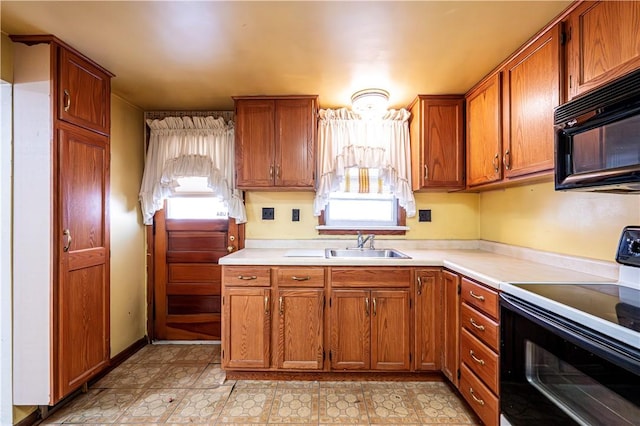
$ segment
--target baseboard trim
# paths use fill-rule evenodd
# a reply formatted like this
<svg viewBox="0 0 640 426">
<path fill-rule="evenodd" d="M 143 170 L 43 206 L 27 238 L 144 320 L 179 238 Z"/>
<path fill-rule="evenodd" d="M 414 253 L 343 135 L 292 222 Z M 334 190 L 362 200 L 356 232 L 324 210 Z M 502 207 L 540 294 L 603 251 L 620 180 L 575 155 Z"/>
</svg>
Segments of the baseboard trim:
<svg viewBox="0 0 640 426">
<path fill-rule="evenodd" d="M 444 376 L 440 371 L 428 372 L 358 372 L 354 371 L 348 372 L 329 372 L 325 371 L 311 372 L 312 371 L 298 372 L 266 371 L 235 371 L 225 370 L 227 380 L 268 380 L 291 381 L 351 381 L 355 380 L 362 381 L 435 381 L 439 382 L 446 381 Z"/>
<path fill-rule="evenodd" d="M 13 426 L 30 426 L 34 425 L 40 421 L 41 419 L 40 413 L 38 409 L 35 410 L 20 421 Z"/>
</svg>

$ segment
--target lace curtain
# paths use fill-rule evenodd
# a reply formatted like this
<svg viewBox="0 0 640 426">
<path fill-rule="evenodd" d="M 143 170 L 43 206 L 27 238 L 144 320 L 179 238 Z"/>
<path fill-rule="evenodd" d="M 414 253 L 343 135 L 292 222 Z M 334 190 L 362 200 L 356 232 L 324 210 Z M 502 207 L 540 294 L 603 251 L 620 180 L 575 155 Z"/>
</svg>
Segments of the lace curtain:
<svg viewBox="0 0 640 426">
<path fill-rule="evenodd" d="M 237 223 L 246 223 L 246 213 L 241 191 L 234 188 L 234 130 L 232 121 L 225 123 L 224 118 L 202 117 L 167 117 L 161 120 L 146 120 L 150 130 L 150 137 L 141 189 L 139 194 L 143 215 L 144 224 L 148 225 L 152 224 L 155 212 L 163 208 L 164 201 L 172 195 L 174 189 L 179 185 L 177 179 L 184 177 L 206 177 L 208 186 L 213 190 L 214 195 L 222 199 L 227 205 L 230 217 L 235 218 Z"/>
<path fill-rule="evenodd" d="M 408 120 L 411 114 L 405 109 L 389 111 L 381 120 L 362 120 L 357 114 L 343 108 L 336 110 L 326 109 L 319 112 L 320 118 L 318 128 L 319 154 L 319 182 L 314 205 L 314 215 L 319 216 L 327 204 L 330 193 L 339 189 L 341 181 L 345 180 L 345 170 L 351 167 L 366 168 L 380 168 L 382 181 L 388 186 L 406 212 L 407 217 L 413 217 L 416 213 L 415 201 L 411 187 L 411 158 Z"/>
</svg>

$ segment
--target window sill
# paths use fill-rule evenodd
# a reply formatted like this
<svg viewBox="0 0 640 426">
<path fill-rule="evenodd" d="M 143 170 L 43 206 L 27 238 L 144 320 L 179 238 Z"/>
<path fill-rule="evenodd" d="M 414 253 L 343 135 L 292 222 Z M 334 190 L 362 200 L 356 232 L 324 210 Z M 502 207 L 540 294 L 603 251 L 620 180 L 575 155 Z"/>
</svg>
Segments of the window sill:
<svg viewBox="0 0 640 426">
<path fill-rule="evenodd" d="M 364 226 L 355 228 L 352 226 L 337 226 L 319 225 L 315 227 L 321 235 L 355 235 L 358 231 L 375 233 L 377 235 L 405 235 L 410 228 L 407 226 Z"/>
</svg>

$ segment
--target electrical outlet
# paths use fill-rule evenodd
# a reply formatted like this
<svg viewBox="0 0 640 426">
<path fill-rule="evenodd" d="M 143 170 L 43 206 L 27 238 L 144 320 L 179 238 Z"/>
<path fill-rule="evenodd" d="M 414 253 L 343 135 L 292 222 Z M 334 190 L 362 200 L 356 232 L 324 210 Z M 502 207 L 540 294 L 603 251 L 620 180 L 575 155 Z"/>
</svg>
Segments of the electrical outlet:
<svg viewBox="0 0 640 426">
<path fill-rule="evenodd" d="M 292 209 L 292 221 L 295 222 L 299 221 L 300 219 L 300 210 L 298 209 Z"/>
<path fill-rule="evenodd" d="M 274 208 L 272 207 L 263 207 L 262 210 L 262 220 L 274 220 Z"/>
<path fill-rule="evenodd" d="M 418 218 L 419 222 L 431 222 L 431 210 L 429 209 L 427 210 L 419 210 L 418 213 Z"/>
</svg>

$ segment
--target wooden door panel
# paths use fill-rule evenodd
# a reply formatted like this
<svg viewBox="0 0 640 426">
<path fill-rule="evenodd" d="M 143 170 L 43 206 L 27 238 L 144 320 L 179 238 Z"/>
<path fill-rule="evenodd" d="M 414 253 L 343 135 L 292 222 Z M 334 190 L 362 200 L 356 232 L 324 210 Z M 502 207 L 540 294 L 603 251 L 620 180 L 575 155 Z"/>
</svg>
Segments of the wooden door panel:
<svg viewBox="0 0 640 426">
<path fill-rule="evenodd" d="M 371 307 L 370 292 L 365 290 L 333 290 L 330 304 L 331 316 L 330 335 L 331 349 L 330 361 L 332 369 L 337 370 L 370 369 L 370 317 Z"/>
<path fill-rule="evenodd" d="M 553 109 L 560 104 L 559 24 L 541 38 L 505 66 L 503 83 L 505 100 L 504 128 L 505 136 L 503 159 L 506 177 L 515 177 L 538 172 L 551 171 L 554 166 L 554 148 Z"/>
<path fill-rule="evenodd" d="M 278 333 L 278 368 L 287 369 L 317 370 L 323 368 L 323 311 L 324 289 L 293 289 L 291 290 L 280 290 L 278 294 L 277 311 L 279 328 Z"/>
<path fill-rule="evenodd" d="M 441 331 L 438 325 L 442 319 L 441 278 L 441 273 L 437 270 L 416 270 L 417 280 L 416 286 L 415 321 L 415 369 L 422 371 L 430 371 L 439 370 L 441 365 L 440 352 L 442 346 L 441 335 Z"/>
<path fill-rule="evenodd" d="M 379 370 L 410 370 L 410 323 L 409 290 L 378 290 L 371 292 L 372 302 L 371 347 L 371 368 Z"/>
<path fill-rule="evenodd" d="M 59 202 L 57 257 L 59 261 L 57 286 L 53 289 L 57 315 L 53 328 L 55 349 L 54 366 L 58 386 L 52 400 L 57 400 L 77 388 L 107 366 L 110 354 L 109 335 L 109 247 L 108 194 L 109 164 L 108 137 L 61 123 L 59 130 L 58 171 L 59 191 L 57 195 Z"/>
<path fill-rule="evenodd" d="M 219 258 L 227 253 L 229 220 L 191 220 L 165 219 L 164 210 L 156 212 L 154 219 L 156 230 L 154 237 L 154 302 L 155 306 L 154 335 L 155 339 L 182 340 L 221 340 L 221 267 L 217 263 Z"/>
<path fill-rule="evenodd" d="M 422 187 L 433 187 L 437 188 L 448 187 L 464 187 L 464 174 L 463 111 L 464 99 L 437 99 L 425 101 L 424 112 L 424 130 L 429 142 L 424 144 L 423 158 L 425 163 L 424 171 L 421 175 Z"/>
<path fill-rule="evenodd" d="M 442 348 L 442 370 L 445 375 L 457 388 L 458 385 L 458 378 L 457 373 L 459 366 L 459 326 L 460 298 L 458 290 L 460 285 L 460 277 L 456 274 L 445 270 L 442 274 L 443 284 L 443 305 L 442 328 L 443 343 Z"/>
<path fill-rule="evenodd" d="M 60 49 L 60 66 L 58 94 L 60 105 L 58 109 L 60 119 L 104 134 L 109 134 L 110 130 L 110 77 L 102 71 L 83 58 L 65 49 Z"/>
<path fill-rule="evenodd" d="M 502 162 L 501 157 L 502 150 L 501 131 L 500 88 L 500 74 L 498 73 L 478 87 L 474 93 L 470 94 L 467 99 L 467 184 L 471 186 L 493 182 L 501 179 Z"/>
<path fill-rule="evenodd" d="M 274 127 L 275 105 L 274 100 L 257 100 L 237 100 L 236 104 L 235 151 L 235 161 L 237 176 L 237 184 L 238 188 L 251 187 L 269 187 L 274 185 L 275 168 L 274 159 L 275 153 L 274 149 L 275 137 Z"/>
<path fill-rule="evenodd" d="M 227 288 L 224 304 L 224 316 L 227 320 L 224 325 L 224 337 L 222 341 L 224 354 L 223 359 L 223 368 L 268 368 L 270 363 L 270 326 L 271 309 L 270 290 L 261 288 Z"/>
<path fill-rule="evenodd" d="M 314 136 L 315 129 L 314 104 L 314 99 L 280 99 L 275 102 L 275 128 L 276 132 L 275 157 L 275 186 L 296 187 L 305 187 L 313 189 L 314 185 L 315 163 L 314 149 L 315 151 Z"/>
</svg>

